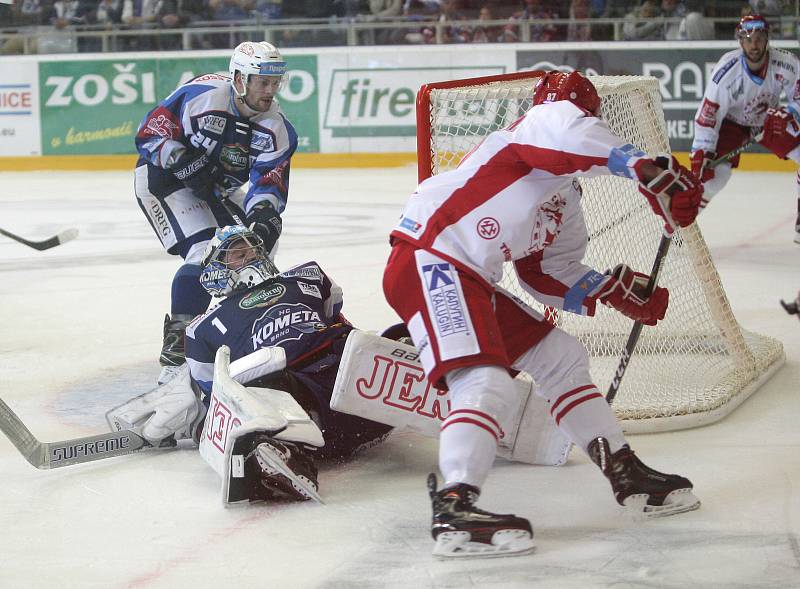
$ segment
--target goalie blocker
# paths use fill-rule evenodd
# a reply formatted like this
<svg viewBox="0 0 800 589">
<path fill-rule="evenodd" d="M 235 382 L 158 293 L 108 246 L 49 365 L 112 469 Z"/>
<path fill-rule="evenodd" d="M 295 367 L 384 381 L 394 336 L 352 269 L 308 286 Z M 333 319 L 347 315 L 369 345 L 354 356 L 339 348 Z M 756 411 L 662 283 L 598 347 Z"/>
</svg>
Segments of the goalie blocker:
<svg viewBox="0 0 800 589">
<path fill-rule="evenodd" d="M 349 335 L 344 349 L 331 400 L 331 409 L 433 437 L 438 437 L 441 424 L 448 415 L 449 403 L 447 392 L 431 387 L 418 359 L 418 351 L 412 346 L 354 329 Z M 517 396 L 517 409 L 506 423 L 501 423 L 502 432 L 497 455 L 510 460 L 541 465 L 563 465 L 567 460 L 571 446 L 569 440 L 559 431 L 550 415 L 546 401 L 533 393 L 533 382 L 523 374 L 514 379 Z"/>
</svg>

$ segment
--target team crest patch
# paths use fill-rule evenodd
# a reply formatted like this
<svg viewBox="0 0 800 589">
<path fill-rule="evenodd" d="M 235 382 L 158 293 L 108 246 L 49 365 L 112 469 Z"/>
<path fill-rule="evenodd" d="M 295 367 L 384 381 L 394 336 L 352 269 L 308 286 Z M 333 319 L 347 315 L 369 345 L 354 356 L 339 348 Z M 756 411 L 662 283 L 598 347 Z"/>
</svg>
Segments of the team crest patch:
<svg viewBox="0 0 800 589">
<path fill-rule="evenodd" d="M 278 284 L 267 288 L 259 289 L 243 298 L 239 302 L 239 307 L 245 310 L 260 307 L 267 307 L 272 305 L 282 298 L 286 291 L 285 285 Z"/>
<path fill-rule="evenodd" d="M 704 99 L 701 109 L 697 117 L 696 122 L 698 125 L 710 128 L 716 127 L 717 118 L 716 117 L 720 105 L 707 99 Z"/>
<path fill-rule="evenodd" d="M 275 141 L 272 135 L 263 132 L 253 131 L 251 137 L 251 146 L 254 151 L 269 152 L 275 151 Z"/>
<path fill-rule="evenodd" d="M 318 286 L 309 284 L 299 281 L 298 280 L 297 285 L 304 294 L 312 296 L 316 298 L 322 299 L 321 291 Z"/>
<path fill-rule="evenodd" d="M 221 150 L 220 155 L 220 161 L 225 169 L 230 172 L 241 171 L 247 169 L 249 162 L 249 150 L 238 143 L 233 145 L 224 145 Z"/>
</svg>

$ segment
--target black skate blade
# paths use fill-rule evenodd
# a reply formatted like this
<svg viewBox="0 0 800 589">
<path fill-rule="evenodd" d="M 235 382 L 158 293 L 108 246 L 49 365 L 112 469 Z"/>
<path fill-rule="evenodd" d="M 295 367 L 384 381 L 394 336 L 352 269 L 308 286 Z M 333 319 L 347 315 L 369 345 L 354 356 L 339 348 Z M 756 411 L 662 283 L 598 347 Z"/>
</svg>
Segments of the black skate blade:
<svg viewBox="0 0 800 589">
<path fill-rule="evenodd" d="M 515 556 L 520 556 L 532 553 L 535 547 L 531 534 L 524 530 L 514 529 L 496 531 L 492 538 L 492 543 L 478 542 L 471 541 L 471 533 L 464 531 L 442 532 L 437 537 L 433 552 L 433 556 L 440 559 L 465 558 L 493 558 Z"/>
<path fill-rule="evenodd" d="M 798 314 L 798 306 L 796 302 L 788 303 L 781 299 L 780 302 L 783 308 L 787 313 L 791 315 Z"/>
</svg>

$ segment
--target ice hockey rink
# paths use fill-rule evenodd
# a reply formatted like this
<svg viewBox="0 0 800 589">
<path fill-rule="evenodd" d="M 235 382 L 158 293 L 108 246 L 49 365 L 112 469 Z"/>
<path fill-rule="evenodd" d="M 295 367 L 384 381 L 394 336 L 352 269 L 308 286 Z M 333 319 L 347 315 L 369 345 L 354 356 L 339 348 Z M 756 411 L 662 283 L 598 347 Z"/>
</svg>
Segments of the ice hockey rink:
<svg viewBox="0 0 800 589">
<path fill-rule="evenodd" d="M 535 529 L 536 552 L 525 557 L 443 562 L 432 558 L 425 476 L 437 468 L 437 442 L 409 433 L 394 433 L 385 443 L 342 465 L 322 467 L 320 482 L 325 504 L 255 504 L 223 508 L 219 480 L 193 447 L 147 452 L 43 472 L 31 467 L 6 438 L 0 436 L 0 587 L 121 588 L 159 587 L 402 588 L 519 587 L 800 588 L 800 322 L 780 309 L 779 298 L 792 299 L 800 286 L 800 246 L 792 242 L 796 206 L 794 174 L 739 172 L 699 219 L 738 321 L 747 328 L 782 340 L 787 364 L 758 392 L 720 423 L 692 430 L 629 437 L 633 447 L 649 466 L 689 476 L 702 503 L 700 510 L 660 520 L 632 521 L 621 513 L 601 472 L 575 449 L 565 467 L 537 467 L 498 461 L 483 491 L 480 507 L 528 516 Z M 0 394 L 40 440 L 61 440 L 105 431 L 104 411 L 154 386 L 170 281 L 179 261 L 163 252 L 134 201 L 131 172 L 0 172 L 1 227 L 38 240 L 70 226 L 80 229 L 79 239 L 42 253 L 0 236 Z M 282 267 L 315 259 L 344 287 L 346 316 L 359 328 L 378 331 L 396 320 L 381 296 L 381 274 L 388 251 L 387 235 L 415 184 L 415 168 L 411 166 L 387 169 L 293 170 L 290 201 L 277 262 Z"/>
</svg>

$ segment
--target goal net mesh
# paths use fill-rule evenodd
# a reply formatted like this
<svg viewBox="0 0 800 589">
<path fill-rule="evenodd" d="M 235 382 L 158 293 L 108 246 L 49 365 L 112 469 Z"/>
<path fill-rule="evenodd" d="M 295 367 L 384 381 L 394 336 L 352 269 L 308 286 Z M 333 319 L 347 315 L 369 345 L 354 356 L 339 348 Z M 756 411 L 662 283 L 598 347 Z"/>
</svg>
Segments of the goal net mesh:
<svg viewBox="0 0 800 589">
<path fill-rule="evenodd" d="M 645 327 L 612 406 L 626 431 L 633 433 L 676 430 L 719 421 L 751 394 L 783 363 L 783 347 L 777 340 L 742 329 L 733 314 L 700 229 L 696 224 L 676 232 L 658 282 L 670 290 L 670 305 L 665 319 L 655 327 Z M 421 178 L 451 169 L 491 131 L 507 126 L 529 110 L 536 76 L 532 71 L 525 76 L 486 82 L 465 80 L 425 86 L 418 97 L 418 137 Z M 664 226 L 652 211 L 632 180 L 611 176 L 581 181 L 584 196 L 582 202 L 590 237 L 585 262 L 601 272 L 622 262 L 647 274 L 651 269 Z M 651 155 L 670 151 L 656 79 L 638 76 L 592 76 L 602 100 L 602 117 L 614 133 Z M 601 389 L 610 385 L 634 322 L 601 304 L 595 317 L 585 317 L 544 308 L 518 286 L 513 265 L 507 264 L 502 286 L 555 320 L 560 327 L 579 338 L 590 353 L 592 378 Z"/>
</svg>

